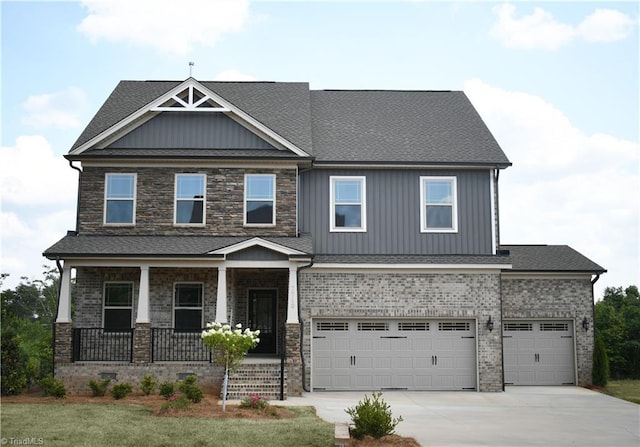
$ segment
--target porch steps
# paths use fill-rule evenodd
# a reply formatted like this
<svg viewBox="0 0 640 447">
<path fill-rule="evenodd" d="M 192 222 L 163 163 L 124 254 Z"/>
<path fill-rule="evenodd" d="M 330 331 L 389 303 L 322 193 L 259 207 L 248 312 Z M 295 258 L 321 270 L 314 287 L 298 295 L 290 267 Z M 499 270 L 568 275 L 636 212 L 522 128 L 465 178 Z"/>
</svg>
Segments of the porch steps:
<svg viewBox="0 0 640 447">
<path fill-rule="evenodd" d="M 270 400 L 280 400 L 280 360 L 274 360 L 253 362 L 247 359 L 239 369 L 235 372 L 230 373 L 230 377 L 227 390 L 227 399 L 234 400 L 241 400 L 253 395 L 257 394 Z M 284 399 L 287 395 L 286 376 L 286 370 L 285 368 L 284 379 Z"/>
</svg>

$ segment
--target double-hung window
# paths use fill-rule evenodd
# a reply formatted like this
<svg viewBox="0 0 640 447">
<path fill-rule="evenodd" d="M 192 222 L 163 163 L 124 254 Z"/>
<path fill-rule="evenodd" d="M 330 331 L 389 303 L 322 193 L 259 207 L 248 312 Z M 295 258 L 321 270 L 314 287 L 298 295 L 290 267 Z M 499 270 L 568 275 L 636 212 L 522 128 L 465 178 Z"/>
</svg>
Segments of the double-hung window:
<svg viewBox="0 0 640 447">
<path fill-rule="evenodd" d="M 244 225 L 270 226 L 275 225 L 275 175 L 271 174 L 245 174 L 245 188 Z"/>
<path fill-rule="evenodd" d="M 196 332 L 202 330 L 203 322 L 203 287 L 202 283 L 180 283 L 175 284 L 174 299 L 174 327 L 176 331 L 183 332 Z"/>
<path fill-rule="evenodd" d="M 366 179 L 362 176 L 330 176 L 330 230 L 333 232 L 362 232 L 366 231 Z"/>
<path fill-rule="evenodd" d="M 420 189 L 421 211 L 421 232 L 457 232 L 457 186 L 456 177 L 446 176 L 424 176 L 420 178 L 421 191 Z"/>
<path fill-rule="evenodd" d="M 184 225 L 203 225 L 205 222 L 205 204 L 206 174 L 176 174 L 175 183 L 175 224 Z"/>
<path fill-rule="evenodd" d="M 129 331 L 132 326 L 133 286 L 132 282 L 105 282 L 104 288 L 103 325 L 105 331 L 112 332 Z"/>
<path fill-rule="evenodd" d="M 135 224 L 135 208 L 136 186 L 136 174 L 107 173 L 105 179 L 105 198 L 104 223 L 114 225 L 131 225 Z"/>
</svg>

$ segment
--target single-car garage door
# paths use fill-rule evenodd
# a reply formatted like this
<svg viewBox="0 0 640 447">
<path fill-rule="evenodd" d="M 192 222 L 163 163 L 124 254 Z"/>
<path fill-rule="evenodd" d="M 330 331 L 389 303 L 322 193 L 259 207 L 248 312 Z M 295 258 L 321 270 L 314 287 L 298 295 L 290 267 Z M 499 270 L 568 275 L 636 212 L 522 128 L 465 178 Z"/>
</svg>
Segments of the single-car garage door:
<svg viewBox="0 0 640 447">
<path fill-rule="evenodd" d="M 503 334 L 505 384 L 520 385 L 556 385 L 575 384 L 573 325 L 571 321 L 504 321 Z"/>
<path fill-rule="evenodd" d="M 475 322 L 470 320 L 313 320 L 312 339 L 312 381 L 314 390 L 372 390 L 395 389 L 420 390 L 476 390 L 476 357 Z"/>
</svg>

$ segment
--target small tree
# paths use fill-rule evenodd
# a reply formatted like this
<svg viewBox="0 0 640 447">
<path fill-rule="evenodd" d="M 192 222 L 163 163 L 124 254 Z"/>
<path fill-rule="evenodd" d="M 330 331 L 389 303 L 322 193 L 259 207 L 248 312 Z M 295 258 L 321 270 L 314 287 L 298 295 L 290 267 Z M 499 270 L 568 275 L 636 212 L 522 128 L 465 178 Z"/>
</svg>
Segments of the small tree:
<svg viewBox="0 0 640 447">
<path fill-rule="evenodd" d="M 223 395 L 223 411 L 226 411 L 226 402 L 229 371 L 235 371 L 242 363 L 247 352 L 259 344 L 259 330 L 251 331 L 248 327 L 243 331 L 240 322 L 233 329 L 229 324 L 214 323 L 207 323 L 207 329 L 202 332 L 202 337 L 204 344 L 212 351 L 214 363 L 224 367 L 224 374 L 222 391 Z"/>
<path fill-rule="evenodd" d="M 609 378 L 609 365 L 608 358 L 604 342 L 602 337 L 598 331 L 596 331 L 593 359 L 592 380 L 593 384 L 597 386 L 606 386 Z"/>
</svg>

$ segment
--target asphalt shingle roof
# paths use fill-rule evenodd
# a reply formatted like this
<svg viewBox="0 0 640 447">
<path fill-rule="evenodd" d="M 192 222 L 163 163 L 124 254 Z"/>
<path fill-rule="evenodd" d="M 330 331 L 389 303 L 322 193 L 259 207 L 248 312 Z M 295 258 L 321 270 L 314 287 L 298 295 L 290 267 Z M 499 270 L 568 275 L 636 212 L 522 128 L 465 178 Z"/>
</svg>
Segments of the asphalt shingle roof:
<svg viewBox="0 0 640 447">
<path fill-rule="evenodd" d="M 603 273 L 607 271 L 604 268 L 584 256 L 572 248 L 566 245 L 502 245 L 500 249 L 509 250 L 512 261 L 512 271 L 531 272 L 580 272 Z"/>
</svg>

